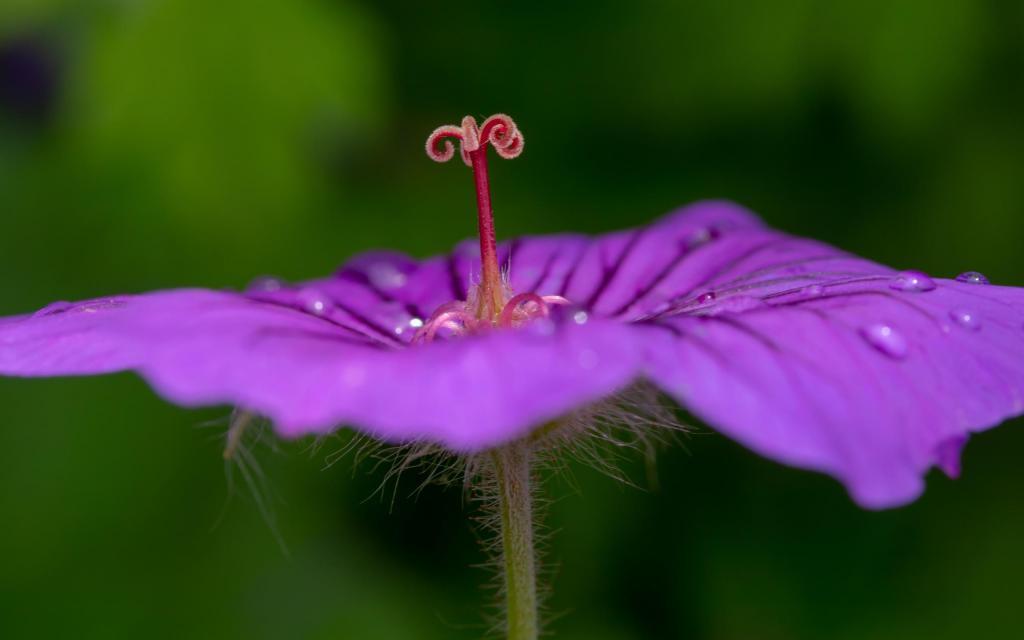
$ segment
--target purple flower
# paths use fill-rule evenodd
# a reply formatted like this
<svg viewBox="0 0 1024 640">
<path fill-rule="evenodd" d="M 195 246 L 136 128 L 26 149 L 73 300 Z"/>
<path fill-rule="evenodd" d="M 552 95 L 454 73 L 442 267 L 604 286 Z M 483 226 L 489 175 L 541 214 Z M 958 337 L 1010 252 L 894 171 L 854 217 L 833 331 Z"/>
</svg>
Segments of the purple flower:
<svg viewBox="0 0 1024 640">
<path fill-rule="evenodd" d="M 922 475 L 934 464 L 955 477 L 966 437 L 1024 411 L 1024 289 L 989 285 L 981 274 L 937 280 L 919 272 L 900 272 L 821 243 L 772 230 L 746 209 L 726 202 L 703 202 L 684 208 L 642 228 L 593 237 L 572 234 L 521 238 L 495 246 L 488 202 L 481 206 L 481 248 L 464 242 L 452 254 L 419 261 L 391 251 L 359 254 L 327 278 L 292 284 L 262 278 L 245 292 L 184 289 L 51 305 L 31 315 L 0 319 L 0 374 L 15 376 L 87 375 L 134 369 L 168 400 L 186 406 L 229 404 L 270 417 L 284 437 L 329 432 L 346 423 L 387 442 L 430 441 L 458 452 L 477 452 L 524 436 L 537 427 L 646 378 L 723 433 L 773 460 L 834 475 L 867 508 L 891 507 L 914 499 L 923 489 Z M 478 128 L 473 120 L 434 132 L 428 149 L 437 160 L 453 156 L 453 147 L 437 149 L 444 136 L 459 138 L 463 159 L 476 169 L 478 193 L 486 192 L 486 144 L 512 157 L 522 150 L 522 136 L 509 119 L 497 115 Z"/>
</svg>

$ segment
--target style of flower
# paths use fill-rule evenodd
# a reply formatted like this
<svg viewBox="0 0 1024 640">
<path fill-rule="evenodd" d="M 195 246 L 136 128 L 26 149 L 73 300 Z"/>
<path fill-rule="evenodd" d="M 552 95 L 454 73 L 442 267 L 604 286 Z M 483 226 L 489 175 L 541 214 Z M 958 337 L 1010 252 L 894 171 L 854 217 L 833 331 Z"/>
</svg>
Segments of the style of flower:
<svg viewBox="0 0 1024 640">
<path fill-rule="evenodd" d="M 699 202 L 644 227 L 595 237 L 572 234 L 520 238 L 497 245 L 488 189 L 486 148 L 510 159 L 523 151 L 523 135 L 509 117 L 498 114 L 477 125 L 473 118 L 436 130 L 427 141 L 427 155 L 440 162 L 453 158 L 457 141 L 462 160 L 475 171 L 480 244 L 462 243 L 449 255 L 417 260 L 399 253 L 376 251 L 356 256 L 327 278 L 295 284 L 261 278 L 244 292 L 185 289 L 50 305 L 33 314 L 0 320 L 0 374 L 15 376 L 87 375 L 134 369 L 168 400 L 186 406 L 227 404 L 270 418 L 283 437 L 323 434 L 346 424 L 389 443 L 432 442 L 459 454 L 496 450 L 579 408 L 613 395 L 641 378 L 650 382 L 721 432 L 774 461 L 831 474 L 844 484 L 858 504 L 870 508 L 894 507 L 914 499 L 923 490 L 922 476 L 935 465 L 953 477 L 959 473 L 959 453 L 969 435 L 1024 412 L 1024 289 L 992 285 L 977 272 L 946 280 L 883 266 L 814 240 L 795 237 L 765 226 L 753 213 L 728 202 Z"/>
</svg>

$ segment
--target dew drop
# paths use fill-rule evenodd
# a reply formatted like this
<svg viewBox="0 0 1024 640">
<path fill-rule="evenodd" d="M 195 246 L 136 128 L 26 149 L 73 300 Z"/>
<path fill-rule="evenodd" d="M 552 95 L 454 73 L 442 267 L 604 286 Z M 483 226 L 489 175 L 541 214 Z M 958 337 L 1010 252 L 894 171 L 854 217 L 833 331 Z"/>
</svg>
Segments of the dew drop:
<svg viewBox="0 0 1024 640">
<path fill-rule="evenodd" d="M 315 315 L 323 315 L 328 311 L 330 306 L 329 299 L 322 293 L 316 289 L 308 288 L 298 292 L 297 299 L 304 310 Z"/>
<path fill-rule="evenodd" d="M 686 242 L 686 248 L 693 249 L 699 247 L 708 243 L 719 236 L 717 230 L 711 227 L 703 227 L 694 231 L 689 237 Z"/>
<path fill-rule="evenodd" d="M 407 276 L 393 264 L 386 262 L 376 262 L 368 267 L 366 272 L 368 278 L 373 286 L 379 289 L 388 290 L 395 289 L 404 286 L 407 280 Z"/>
<path fill-rule="evenodd" d="M 735 295 L 724 299 L 709 310 L 708 315 L 717 315 L 725 313 L 739 314 L 756 309 L 764 308 L 769 305 L 761 299 L 753 296 Z"/>
<path fill-rule="evenodd" d="M 959 274 L 955 279 L 957 281 L 970 284 L 987 285 L 991 283 L 986 276 L 979 272 L 975 271 L 970 271 Z"/>
<path fill-rule="evenodd" d="M 981 322 L 977 314 L 969 309 L 958 308 L 950 311 L 949 316 L 958 326 L 975 332 L 981 328 Z"/>
<path fill-rule="evenodd" d="M 711 292 L 706 292 L 699 295 L 696 300 L 697 304 L 705 304 L 714 301 L 717 297 L 714 291 L 709 291 Z"/>
<path fill-rule="evenodd" d="M 908 270 L 898 273 L 888 286 L 894 290 L 910 292 L 925 292 L 934 290 L 936 286 L 935 282 L 927 275 L 919 271 Z"/>
<path fill-rule="evenodd" d="M 802 288 L 800 291 L 801 295 L 809 298 L 818 297 L 822 295 L 825 290 L 823 286 L 818 284 L 813 284 Z"/>
<path fill-rule="evenodd" d="M 252 293 L 265 292 L 275 292 L 280 290 L 286 286 L 286 283 L 280 279 L 268 276 L 262 276 L 252 280 L 245 291 Z"/>
<path fill-rule="evenodd" d="M 587 312 L 582 310 L 578 310 L 573 315 L 573 320 L 577 325 L 582 325 L 588 322 L 589 316 Z"/>
<path fill-rule="evenodd" d="M 875 323 L 862 328 L 860 334 L 873 347 L 885 355 L 895 359 L 904 359 L 908 354 L 908 346 L 904 336 L 890 326 L 882 323 Z"/>
<path fill-rule="evenodd" d="M 400 319 L 393 321 L 394 327 L 394 333 L 397 335 L 404 335 L 408 328 L 414 331 L 423 327 L 424 322 L 421 318 L 408 316 L 410 315 L 405 314 Z"/>
<path fill-rule="evenodd" d="M 43 317 L 63 313 L 75 307 L 74 304 L 66 301 L 56 301 L 45 306 L 32 314 L 33 318 Z"/>
</svg>

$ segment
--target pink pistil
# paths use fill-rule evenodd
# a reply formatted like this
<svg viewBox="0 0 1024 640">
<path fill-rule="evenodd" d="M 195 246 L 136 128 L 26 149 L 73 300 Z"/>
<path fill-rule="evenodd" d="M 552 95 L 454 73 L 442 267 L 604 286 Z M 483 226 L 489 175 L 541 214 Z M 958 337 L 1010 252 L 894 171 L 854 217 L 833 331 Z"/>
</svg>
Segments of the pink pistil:
<svg viewBox="0 0 1024 640">
<path fill-rule="evenodd" d="M 473 169 L 477 200 L 479 237 L 482 272 L 477 298 L 479 306 L 475 311 L 478 318 L 495 322 L 504 304 L 504 289 L 497 257 L 496 237 L 490 195 L 486 152 L 486 148 L 489 143 L 501 157 L 508 159 L 517 157 L 523 150 L 523 136 L 510 117 L 498 113 L 486 119 L 481 127 L 477 126 L 475 119 L 469 115 L 462 119 L 461 127 L 446 125 L 435 129 L 427 139 L 426 150 L 428 157 L 439 162 L 446 162 L 455 155 L 452 139 L 460 141 L 460 154 L 464 162 Z"/>
<path fill-rule="evenodd" d="M 502 159 L 515 158 L 523 151 L 523 136 L 511 118 L 501 113 L 487 118 L 479 128 L 473 116 L 466 116 L 459 126 L 447 125 L 436 128 L 426 140 L 426 154 L 436 162 L 448 162 L 455 154 L 454 140 L 459 142 L 459 153 L 464 163 L 473 169 L 477 201 L 480 250 L 482 268 L 481 281 L 467 301 L 455 301 L 444 304 L 435 310 L 413 337 L 413 343 L 432 342 L 441 330 L 449 330 L 454 337 L 495 327 L 514 328 L 533 320 L 548 317 L 551 305 L 568 305 L 571 301 L 559 295 L 542 296 L 532 292 L 515 295 L 506 301 L 511 292 L 503 281 L 497 255 L 496 237 L 489 188 L 486 148 L 488 143 Z"/>
</svg>

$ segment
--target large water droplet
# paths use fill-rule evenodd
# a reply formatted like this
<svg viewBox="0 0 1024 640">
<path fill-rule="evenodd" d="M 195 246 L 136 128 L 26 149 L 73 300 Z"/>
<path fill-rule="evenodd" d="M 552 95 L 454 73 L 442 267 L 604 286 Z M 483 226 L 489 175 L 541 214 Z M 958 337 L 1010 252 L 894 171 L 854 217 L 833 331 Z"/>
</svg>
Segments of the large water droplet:
<svg viewBox="0 0 1024 640">
<path fill-rule="evenodd" d="M 710 291 L 698 295 L 696 300 L 697 304 L 706 304 L 715 300 L 717 296 L 715 292 Z"/>
<path fill-rule="evenodd" d="M 890 283 L 890 288 L 901 291 L 914 292 L 922 292 L 931 291 L 936 288 L 935 282 L 927 275 L 919 271 L 908 270 L 900 272 Z"/>
<path fill-rule="evenodd" d="M 262 276 L 255 279 L 247 286 L 246 291 L 251 293 L 268 292 L 275 292 L 280 290 L 286 286 L 286 283 L 281 279 L 269 276 Z"/>
<path fill-rule="evenodd" d="M 976 331 L 981 328 L 981 322 L 977 314 L 971 310 L 962 308 L 958 308 L 950 311 L 950 318 L 959 326 L 969 330 Z"/>
<path fill-rule="evenodd" d="M 377 262 L 370 265 L 367 269 L 366 274 L 372 285 L 379 289 L 388 290 L 398 288 L 406 284 L 407 276 L 393 264 L 386 262 Z"/>
<path fill-rule="evenodd" d="M 65 301 L 56 301 L 45 306 L 32 314 L 33 318 L 48 316 L 63 313 L 75 307 L 75 304 Z"/>
<path fill-rule="evenodd" d="M 299 291 L 297 295 L 297 300 L 304 310 L 315 315 L 324 315 L 330 308 L 331 304 L 329 298 L 319 291 L 312 288 L 306 288 Z"/>
<path fill-rule="evenodd" d="M 882 323 L 875 323 L 862 328 L 860 332 L 863 338 L 872 346 L 885 355 L 895 359 L 904 359 L 908 354 L 908 345 L 903 335 L 889 325 Z"/>
<path fill-rule="evenodd" d="M 969 271 L 959 274 L 956 278 L 957 281 L 971 284 L 988 285 L 990 283 L 987 277 L 981 273 L 976 271 Z"/>
</svg>

